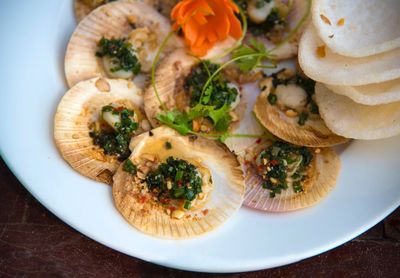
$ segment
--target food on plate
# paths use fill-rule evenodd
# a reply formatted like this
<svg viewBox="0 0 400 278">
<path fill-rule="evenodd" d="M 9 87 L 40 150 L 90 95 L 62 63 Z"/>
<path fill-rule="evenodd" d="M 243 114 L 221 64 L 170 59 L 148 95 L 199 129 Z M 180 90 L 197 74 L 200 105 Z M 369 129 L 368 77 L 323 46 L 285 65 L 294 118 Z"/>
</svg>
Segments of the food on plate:
<svg viewBox="0 0 400 278">
<path fill-rule="evenodd" d="M 319 107 L 321 116 L 330 130 L 338 135 L 349 138 L 370 140 L 390 137 L 400 134 L 400 36 L 400 32 L 397 26 L 400 22 L 397 11 L 400 6 L 400 2 L 391 0 L 385 1 L 370 0 L 349 2 L 340 0 L 315 0 L 313 4 L 312 15 L 313 21 L 307 28 L 300 42 L 299 53 L 299 63 L 305 74 L 319 82 L 316 87 L 316 101 Z"/>
<path fill-rule="evenodd" d="M 151 7 L 143 3 L 118 1 L 100 7 L 82 20 L 74 32 L 69 42 L 65 58 L 65 72 L 68 85 L 72 86 L 81 81 L 96 77 L 102 77 L 132 79 L 136 77 L 140 80 L 144 78 L 140 73 L 147 73 L 151 70 L 152 64 L 162 40 L 171 30 L 168 20 Z M 180 45 L 179 41 L 174 36 L 164 50 L 168 51 Z"/>
<path fill-rule="evenodd" d="M 193 132 L 202 132 L 206 133 L 217 132 L 224 132 L 228 130 L 232 130 L 237 123 L 241 118 L 245 109 L 245 102 L 241 94 L 239 85 L 234 81 L 227 78 L 223 72 L 218 72 L 210 82 L 207 91 L 203 88 L 212 75 L 217 72 L 219 65 L 213 63 L 207 60 L 200 60 L 192 56 L 188 55 L 184 49 L 179 49 L 167 56 L 160 64 L 156 71 L 155 78 L 155 85 L 148 88 L 145 92 L 144 99 L 146 115 L 154 127 L 158 126 L 162 123 L 174 126 L 181 124 L 185 128 Z"/>
<path fill-rule="evenodd" d="M 291 58 L 297 56 L 298 43 L 301 33 L 308 18 L 311 1 L 303 0 L 291 0 L 287 1 L 283 0 L 236 0 L 235 2 L 242 8 L 247 17 L 248 29 L 248 33 L 247 37 L 255 39 L 264 44 L 267 49 L 271 49 L 275 59 L 279 60 Z"/>
<path fill-rule="evenodd" d="M 85 17 L 92 11 L 102 5 L 113 2 L 117 0 L 75 0 L 74 5 L 75 14 L 77 21 L 81 21 Z M 155 8 L 165 16 L 169 16 L 170 12 L 172 8 L 179 0 L 121 0 L 119 1 L 136 2 L 136 1 L 145 3 Z"/>
<path fill-rule="evenodd" d="M 289 69 L 283 69 L 262 80 L 259 84 L 261 90 L 254 107 L 254 114 L 263 126 L 276 136 L 286 141 L 297 145 L 313 147 L 325 147 L 347 142 L 348 140 L 331 132 L 326 126 L 320 116 L 318 106 L 315 101 L 315 81 L 312 80 L 301 74 Z"/>
<path fill-rule="evenodd" d="M 245 187 L 242 169 L 235 156 L 221 143 L 199 137 L 182 136 L 173 129 L 163 126 L 138 136 L 133 139 L 131 143 L 132 154 L 126 162 L 120 166 L 114 177 L 113 190 L 113 195 L 116 207 L 126 220 L 132 225 L 141 231 L 154 236 L 165 238 L 182 239 L 200 235 L 215 229 L 229 218 L 242 204 Z"/>
<path fill-rule="evenodd" d="M 282 212 L 295 210 L 308 207 L 316 204 L 322 200 L 335 186 L 340 168 L 340 161 L 338 156 L 329 148 L 318 148 L 314 149 L 305 147 L 296 146 L 285 142 L 277 141 L 264 141 L 259 144 L 256 144 L 248 150 L 244 158 L 246 183 L 246 190 L 244 204 L 245 206 L 259 210 L 275 212 Z"/>
<path fill-rule="evenodd" d="M 330 50 L 340 55 L 352 57 L 364 57 L 393 50 L 400 47 L 400 18 L 399 14 L 400 8 L 400 1 L 396 0 L 355 0 L 351 1 L 345 0 L 314 0 L 312 8 L 312 17 L 313 23 L 320 38 Z"/>
<path fill-rule="evenodd" d="M 315 94 L 315 77 L 337 81 L 334 89 L 346 95 L 374 103 L 396 101 L 397 80 L 387 81 L 381 93 L 376 85 L 354 86 L 365 80 L 371 66 L 375 66 L 370 83 L 399 78 L 400 70 L 396 60 L 399 56 L 396 49 L 367 58 L 350 58 L 331 53 L 326 45 L 322 45 L 313 27 L 308 27 L 300 43 L 300 63 L 304 70 L 290 70 L 294 62 L 280 60 L 297 56 L 298 41 L 308 19 L 311 1 L 289 0 L 238 1 L 226 0 L 182 0 L 172 8 L 177 1 L 82 1 L 75 1 L 78 16 L 86 15 L 74 32 L 68 45 L 65 60 L 65 73 L 70 89 L 61 100 L 55 117 L 54 134 L 56 144 L 65 160 L 78 172 L 92 179 L 113 185 L 112 192 L 116 208 L 129 223 L 140 231 L 159 238 L 183 239 L 201 235 L 215 229 L 229 219 L 242 204 L 263 211 L 291 211 L 315 205 L 335 187 L 341 162 L 333 150 L 327 147 L 346 142 L 354 136 L 325 124 L 323 119 L 339 119 L 347 114 L 327 109 L 325 103 L 332 98 Z M 170 22 L 153 8 L 172 9 Z M 350 65 L 342 68 L 338 58 Z M 346 109 L 345 104 L 335 109 Z M 384 119 L 378 110 L 378 119 Z M 337 62 L 338 70 L 331 66 Z"/>
<path fill-rule="evenodd" d="M 386 138 L 400 134 L 400 102 L 396 102 L 371 106 L 357 103 L 345 96 L 339 95 L 332 92 L 322 84 L 317 83 L 316 88 L 316 100 L 319 107 L 320 113 L 327 126 L 335 133 L 348 138 L 373 140 L 374 139 Z"/>
<path fill-rule="evenodd" d="M 360 58 L 349 57 L 340 55 L 335 53 L 319 38 L 314 26 L 310 24 L 306 29 L 300 41 L 299 48 L 299 62 L 302 69 L 307 76 L 319 82 L 335 85 L 354 86 L 383 82 L 395 79 L 400 78 L 400 48 L 398 48 L 382 53 Z"/>
<path fill-rule="evenodd" d="M 143 107 L 143 99 L 141 90 L 132 83 L 124 80 L 118 80 L 98 78 L 94 78 L 79 83 L 70 89 L 63 97 L 58 106 L 54 121 L 54 136 L 56 145 L 64 159 L 78 172 L 94 180 L 110 184 L 113 175 L 120 163 L 130 155 L 129 142 L 132 137 L 150 129 L 150 125 L 144 114 Z"/>
<path fill-rule="evenodd" d="M 356 86 L 339 86 L 335 85 L 325 84 L 326 87 L 334 92 L 334 93 L 349 97 L 355 102 L 366 105 L 374 105 L 385 104 L 400 101 L 400 78 L 380 83 L 371 84 Z"/>
</svg>

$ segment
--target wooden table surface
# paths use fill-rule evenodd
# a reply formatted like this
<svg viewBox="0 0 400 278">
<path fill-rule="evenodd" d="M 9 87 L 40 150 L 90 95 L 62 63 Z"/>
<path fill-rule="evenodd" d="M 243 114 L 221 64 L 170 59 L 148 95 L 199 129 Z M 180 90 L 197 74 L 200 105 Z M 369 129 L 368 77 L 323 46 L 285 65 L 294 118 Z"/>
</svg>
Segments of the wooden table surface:
<svg viewBox="0 0 400 278">
<path fill-rule="evenodd" d="M 0 159 L 0 277 L 52 277 L 56 276 L 69 277 L 74 276 L 95 277 L 212 277 L 330 277 L 400 277 L 400 212 L 399 208 L 383 221 L 362 235 L 348 243 L 318 256 L 293 264 L 278 268 L 254 272 L 225 275 L 212 275 L 200 273 L 193 273 L 171 269 L 152 264 L 120 253 L 102 245 L 84 236 L 62 222 L 35 200 L 19 182 Z"/>
</svg>

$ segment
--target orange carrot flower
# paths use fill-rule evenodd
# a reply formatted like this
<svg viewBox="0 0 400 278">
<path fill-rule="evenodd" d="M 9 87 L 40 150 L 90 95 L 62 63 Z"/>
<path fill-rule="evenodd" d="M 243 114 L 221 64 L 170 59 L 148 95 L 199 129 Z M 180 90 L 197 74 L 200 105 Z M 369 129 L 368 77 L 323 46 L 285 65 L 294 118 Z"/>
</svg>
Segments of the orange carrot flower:
<svg viewBox="0 0 400 278">
<path fill-rule="evenodd" d="M 212 48 L 217 42 L 225 40 L 229 35 L 238 40 L 242 35 L 242 30 L 241 23 L 235 15 L 235 13 L 239 13 L 239 9 L 232 0 L 183 0 L 178 3 L 171 12 L 171 17 L 174 22 L 173 28 L 176 30 L 181 29 L 183 33 L 186 44 L 189 46 L 192 53 L 197 56 L 204 56 L 210 48 Z"/>
</svg>

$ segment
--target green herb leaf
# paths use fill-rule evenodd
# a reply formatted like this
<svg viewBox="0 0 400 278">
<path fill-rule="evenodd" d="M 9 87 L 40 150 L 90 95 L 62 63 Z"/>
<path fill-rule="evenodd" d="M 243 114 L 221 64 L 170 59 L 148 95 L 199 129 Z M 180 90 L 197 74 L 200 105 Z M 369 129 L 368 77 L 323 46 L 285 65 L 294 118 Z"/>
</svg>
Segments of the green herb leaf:
<svg viewBox="0 0 400 278">
<path fill-rule="evenodd" d="M 207 105 L 209 102 L 212 94 L 214 90 L 213 86 L 211 85 L 209 86 L 208 86 L 204 92 L 204 93 L 200 100 L 200 103 Z"/>
<path fill-rule="evenodd" d="M 103 37 L 98 43 L 98 50 L 95 55 L 101 58 L 105 57 L 109 57 L 112 63 L 116 67 L 111 68 L 111 72 L 116 72 L 120 70 L 127 71 L 131 71 L 135 75 L 139 73 L 141 69 L 141 65 L 132 47 L 132 44 L 128 42 L 124 39 L 107 39 Z"/>
<path fill-rule="evenodd" d="M 225 105 L 219 109 L 209 111 L 209 116 L 213 121 L 215 126 L 215 130 L 219 132 L 222 132 L 227 131 L 231 122 L 232 118 L 229 114 L 230 108 L 228 105 Z"/>
<path fill-rule="evenodd" d="M 233 59 L 239 58 L 236 63 L 241 71 L 246 72 L 250 71 L 259 66 L 263 58 L 267 58 L 270 56 L 263 43 L 260 42 L 253 38 L 249 40 L 249 45 L 243 44 L 234 50 L 232 54 Z"/>
<path fill-rule="evenodd" d="M 191 131 L 190 122 L 189 118 L 183 113 L 177 110 L 173 110 L 173 111 L 164 112 L 156 115 L 156 119 L 162 123 L 176 130 L 181 134 L 183 135 L 187 135 Z"/>
<path fill-rule="evenodd" d="M 124 162 L 123 169 L 124 171 L 129 173 L 133 175 L 135 175 L 137 171 L 137 166 L 133 164 L 131 160 L 129 159 L 128 159 Z"/>
</svg>

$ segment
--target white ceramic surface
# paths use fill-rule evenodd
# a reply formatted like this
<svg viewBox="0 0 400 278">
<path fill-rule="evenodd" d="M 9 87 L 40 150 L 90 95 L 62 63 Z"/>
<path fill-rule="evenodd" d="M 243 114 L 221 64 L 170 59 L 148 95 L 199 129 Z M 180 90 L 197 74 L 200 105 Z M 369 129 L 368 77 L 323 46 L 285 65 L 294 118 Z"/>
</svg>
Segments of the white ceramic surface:
<svg viewBox="0 0 400 278">
<path fill-rule="evenodd" d="M 312 208 L 285 214 L 266 214 L 243 208 L 227 223 L 215 232 L 192 240 L 182 241 L 159 240 L 142 234 L 127 224 L 113 206 L 110 187 L 91 181 L 74 172 L 61 158 L 54 145 L 52 135 L 53 116 L 58 102 L 66 89 L 63 74 L 63 55 L 70 35 L 75 25 L 72 9 L 72 1 L 32 0 L 9 1 L 1 0 L 0 5 L 0 103 L 2 114 L 0 118 L 0 154 L 17 177 L 38 200 L 67 224 L 98 242 L 125 253 L 155 263 L 176 268 L 199 271 L 218 272 L 231 272 L 255 270 L 288 264 L 329 250 L 357 236 L 385 217 L 400 204 L 400 137 L 372 142 L 355 141 L 341 152 L 342 169 L 337 187 L 322 203 Z"/>
</svg>

